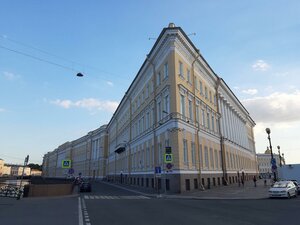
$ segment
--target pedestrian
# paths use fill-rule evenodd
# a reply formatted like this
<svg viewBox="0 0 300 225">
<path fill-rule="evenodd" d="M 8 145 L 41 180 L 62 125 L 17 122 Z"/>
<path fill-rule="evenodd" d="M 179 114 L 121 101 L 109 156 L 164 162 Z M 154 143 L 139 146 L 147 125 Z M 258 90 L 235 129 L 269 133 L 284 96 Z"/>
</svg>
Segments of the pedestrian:
<svg viewBox="0 0 300 225">
<path fill-rule="evenodd" d="M 264 179 L 264 184 L 265 188 L 267 185 L 267 181 L 268 180 Z"/>
<path fill-rule="evenodd" d="M 244 179 L 242 177 L 241 181 L 243 188 L 244 186 Z"/>
<path fill-rule="evenodd" d="M 240 188 L 241 183 L 240 178 L 238 178 L 238 185 Z"/>
<path fill-rule="evenodd" d="M 253 177 L 254 187 L 256 187 L 256 180 L 257 182 L 256 176 Z"/>
</svg>

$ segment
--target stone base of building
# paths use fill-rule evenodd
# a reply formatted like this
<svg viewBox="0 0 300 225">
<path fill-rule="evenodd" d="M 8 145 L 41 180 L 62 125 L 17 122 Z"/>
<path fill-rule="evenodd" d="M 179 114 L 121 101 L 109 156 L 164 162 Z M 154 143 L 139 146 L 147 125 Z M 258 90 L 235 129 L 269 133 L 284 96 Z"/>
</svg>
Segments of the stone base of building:
<svg viewBox="0 0 300 225">
<path fill-rule="evenodd" d="M 189 191 L 203 190 L 207 189 L 216 188 L 225 185 L 229 185 L 238 184 L 239 180 L 241 181 L 237 174 L 227 174 L 227 179 L 224 179 L 223 174 L 193 174 L 175 174 L 170 173 L 166 174 L 161 174 L 158 178 L 153 174 L 123 175 L 113 175 L 107 176 L 106 180 L 123 184 L 137 186 L 141 188 L 150 189 L 158 193 L 181 193 Z M 244 181 L 252 180 L 253 176 L 257 174 L 248 174 L 244 176 Z"/>
</svg>

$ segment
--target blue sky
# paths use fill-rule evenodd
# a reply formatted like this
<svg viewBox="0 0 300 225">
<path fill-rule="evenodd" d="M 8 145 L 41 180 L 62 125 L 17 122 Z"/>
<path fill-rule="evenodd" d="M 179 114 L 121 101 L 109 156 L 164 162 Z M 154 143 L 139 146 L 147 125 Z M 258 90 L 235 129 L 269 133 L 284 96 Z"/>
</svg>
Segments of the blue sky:
<svg viewBox="0 0 300 225">
<path fill-rule="evenodd" d="M 149 37 L 157 37 L 163 28 L 172 22 L 181 27 L 187 34 L 196 33 L 190 37 L 215 72 L 224 79 L 248 110 L 257 124 L 255 129 L 256 147 L 257 152 L 263 152 L 268 144 L 264 129 L 270 126 L 273 147 L 280 145 L 288 163 L 300 163 L 299 131 L 300 127 L 300 24 L 300 1 L 278 1 L 274 0 L 246 1 L 119 1 L 44 1 L 30 0 L 26 1 L 2 0 L 0 5 L 0 158 L 11 163 L 21 163 L 28 153 L 32 163 L 41 163 L 44 153 L 54 150 L 58 145 L 77 138 L 109 121 L 114 111 L 154 43 Z M 60 65 L 54 65 L 18 54 L 12 51 L 21 52 L 39 59 Z M 79 71 L 87 75 L 81 78 L 74 76 Z"/>
</svg>

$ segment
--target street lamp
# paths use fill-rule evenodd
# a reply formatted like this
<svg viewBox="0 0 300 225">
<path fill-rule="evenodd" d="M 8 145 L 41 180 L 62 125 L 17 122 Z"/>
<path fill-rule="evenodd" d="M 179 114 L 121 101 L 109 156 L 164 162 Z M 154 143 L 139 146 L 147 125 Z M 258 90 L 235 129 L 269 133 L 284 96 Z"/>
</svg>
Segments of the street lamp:
<svg viewBox="0 0 300 225">
<path fill-rule="evenodd" d="M 271 132 L 270 128 L 266 128 L 266 133 L 268 134 L 268 138 L 270 147 L 271 155 L 271 160 L 272 168 L 274 176 L 274 181 L 278 180 L 277 179 L 276 174 L 276 163 L 274 163 L 274 159 L 272 149 L 270 134 Z"/>
<path fill-rule="evenodd" d="M 278 147 L 279 161 L 279 166 L 282 167 L 282 163 L 280 151 L 280 147 L 278 144 L 277 149 Z"/>
</svg>

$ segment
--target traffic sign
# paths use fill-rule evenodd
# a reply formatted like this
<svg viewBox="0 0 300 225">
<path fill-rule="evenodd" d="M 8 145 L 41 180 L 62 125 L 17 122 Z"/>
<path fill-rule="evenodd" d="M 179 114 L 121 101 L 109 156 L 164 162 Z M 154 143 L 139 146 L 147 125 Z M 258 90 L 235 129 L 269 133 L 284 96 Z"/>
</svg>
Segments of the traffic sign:
<svg viewBox="0 0 300 225">
<path fill-rule="evenodd" d="M 172 163 L 173 161 L 173 159 L 172 154 L 165 154 L 165 155 L 164 159 L 165 163 Z"/>
<path fill-rule="evenodd" d="M 167 162 L 166 167 L 168 170 L 172 169 L 173 165 L 174 164 L 168 163 Z"/>
<path fill-rule="evenodd" d="M 276 165 L 276 159 L 274 158 L 271 159 L 271 164 L 274 165 Z"/>
<path fill-rule="evenodd" d="M 74 170 L 75 169 L 71 168 L 68 170 L 68 174 L 74 174 Z"/>
<path fill-rule="evenodd" d="M 276 165 L 272 165 L 272 170 L 276 170 L 277 168 L 277 166 Z"/>
<path fill-rule="evenodd" d="M 71 160 L 62 160 L 62 168 L 71 168 Z"/>
<path fill-rule="evenodd" d="M 157 167 L 155 167 L 155 174 L 161 174 L 161 167 L 159 166 Z"/>
<path fill-rule="evenodd" d="M 165 153 L 167 154 L 171 154 L 172 152 L 172 151 L 171 147 L 165 147 Z"/>
</svg>

